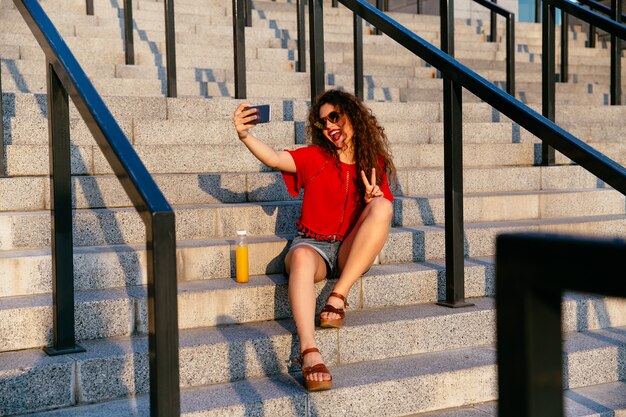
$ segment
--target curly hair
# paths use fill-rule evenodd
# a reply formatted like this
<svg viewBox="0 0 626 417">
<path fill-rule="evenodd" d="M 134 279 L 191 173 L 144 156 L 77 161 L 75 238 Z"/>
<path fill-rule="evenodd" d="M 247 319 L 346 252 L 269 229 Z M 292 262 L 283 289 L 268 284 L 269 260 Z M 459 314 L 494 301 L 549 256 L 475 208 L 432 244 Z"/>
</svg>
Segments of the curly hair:
<svg viewBox="0 0 626 417">
<path fill-rule="evenodd" d="M 318 121 L 320 108 L 325 104 L 331 104 L 341 113 L 349 119 L 353 127 L 354 135 L 352 139 L 357 176 L 358 178 L 362 169 L 366 174 L 371 173 L 372 168 L 379 168 L 379 162 L 381 160 L 388 178 L 397 186 L 397 175 L 387 137 L 382 126 L 378 123 L 377 119 L 358 97 L 339 89 L 330 89 L 318 96 L 310 107 L 308 117 L 307 132 L 313 144 L 321 148 L 333 156 L 339 165 L 339 155 L 335 146 L 324 135 L 321 129 L 316 128 L 315 125 Z M 359 195 L 363 198 L 365 191 L 365 186 L 362 181 L 357 180 L 356 184 Z M 377 169 L 376 177 L 377 185 L 381 183 L 382 175 L 381 170 Z"/>
</svg>

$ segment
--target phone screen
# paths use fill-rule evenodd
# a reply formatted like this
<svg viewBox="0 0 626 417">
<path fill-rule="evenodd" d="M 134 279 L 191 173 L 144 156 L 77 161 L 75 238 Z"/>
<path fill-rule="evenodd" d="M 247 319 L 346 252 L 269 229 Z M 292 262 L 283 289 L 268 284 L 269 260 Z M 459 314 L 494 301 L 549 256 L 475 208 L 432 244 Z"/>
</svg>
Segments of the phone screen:
<svg viewBox="0 0 626 417">
<path fill-rule="evenodd" d="M 270 122 L 271 118 L 271 105 L 267 104 L 264 105 L 250 106 L 249 109 L 255 108 L 258 109 L 258 114 L 257 112 L 258 119 L 253 122 L 256 124 L 262 123 L 266 123 Z"/>
</svg>

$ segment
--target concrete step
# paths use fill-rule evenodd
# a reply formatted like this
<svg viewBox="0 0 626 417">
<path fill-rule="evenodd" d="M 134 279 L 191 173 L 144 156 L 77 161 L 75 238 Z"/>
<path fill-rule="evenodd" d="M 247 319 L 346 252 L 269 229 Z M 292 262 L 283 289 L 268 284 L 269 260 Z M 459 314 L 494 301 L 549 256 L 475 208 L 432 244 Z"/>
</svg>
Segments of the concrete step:
<svg viewBox="0 0 626 417">
<path fill-rule="evenodd" d="M 248 379 L 224 384 L 206 385 L 182 389 L 182 414 L 203 411 L 218 415 L 234 408 L 263 410 L 277 415 L 294 416 L 308 415 L 305 410 L 314 410 L 314 415 L 323 416 L 337 415 L 359 416 L 371 413 L 390 415 L 400 415 L 459 407 L 496 400 L 496 382 L 495 349 L 490 345 L 455 350 L 416 354 L 382 360 L 330 366 L 334 381 L 334 388 L 321 396 L 317 393 L 307 393 L 299 384 L 301 379 L 298 373 Z M 567 334 L 564 346 L 564 359 L 567 364 L 564 374 L 564 388 L 572 390 L 590 386 L 596 383 L 618 383 L 620 370 L 615 358 L 625 342 L 620 328 L 619 334 L 604 330 Z M 18 413 L 38 408 L 47 408 L 73 405 L 80 399 L 73 396 L 70 382 L 75 366 L 86 373 L 106 369 L 97 352 L 75 355 L 71 358 L 53 359 L 43 357 L 41 353 L 25 351 L 18 360 L 30 364 L 29 368 L 49 375 L 54 367 L 60 368 L 55 379 L 63 382 L 55 393 L 49 397 L 37 396 L 27 409 L 24 403 L 11 404 Z M 52 412 L 49 416 L 65 416 L 69 412 L 81 410 L 81 415 L 100 415 L 106 409 L 107 413 L 120 411 L 119 415 L 130 415 L 127 410 L 132 410 L 133 415 L 146 415 L 145 411 L 147 398 L 141 397 L 90 406 L 86 409 L 68 409 Z M 123 380 L 134 381 L 125 385 L 124 397 L 131 390 L 145 389 L 146 376 L 139 380 L 132 376 L 145 362 L 135 358 L 117 363 L 112 373 L 120 380 L 120 374 L 127 375 Z M 278 364 L 281 353 L 272 347 L 253 346 L 245 348 L 246 356 L 255 357 L 268 356 Z M 128 347 L 112 344 L 103 355 L 111 355 L 110 351 L 128 355 Z M 229 368 L 234 369 L 232 350 L 225 358 Z M 452 388 L 458 395 L 432 395 L 433 392 L 447 392 Z M 93 380 L 79 385 L 86 388 L 94 386 Z M 406 401 L 406 397 L 422 399 L 419 401 Z M 21 382 L 25 385 L 29 382 L 27 374 Z M 219 338 L 226 339 L 230 334 L 224 333 Z M 355 402 L 347 402 L 347 398 L 352 398 Z M 395 350 L 405 344 L 390 349 Z"/>
<path fill-rule="evenodd" d="M 137 147 L 153 145 L 221 145 L 238 147 L 239 143 L 232 125 L 232 120 L 221 118 L 217 120 L 153 120 L 124 118 L 118 123 L 131 143 Z M 468 144 L 485 144 L 538 143 L 537 139 L 527 131 L 510 122 L 472 122 L 463 124 L 463 139 Z M 417 120 L 409 115 L 410 119 L 383 122 L 389 142 L 393 145 L 409 145 L 433 143 L 443 143 L 443 123 L 419 121 L 420 116 L 416 115 Z M 48 142 L 47 118 L 24 115 L 20 117 L 14 117 L 6 124 L 5 145 L 13 147 L 31 145 L 47 146 Z M 282 148 L 305 144 L 306 140 L 305 123 L 274 120 L 268 124 L 262 124 L 252 129 L 253 133 L 271 146 Z M 589 142 L 604 142 L 615 143 L 615 135 L 619 136 L 623 129 L 619 126 L 584 126 L 577 128 L 572 124 L 572 133 L 577 134 Z M 78 146 L 95 146 L 96 142 L 82 119 L 70 119 L 70 132 L 72 144 Z M 424 115 L 425 119 L 433 115 Z"/>
<path fill-rule="evenodd" d="M 210 100 L 188 97 L 176 98 L 154 97 L 104 96 L 103 98 L 109 109 L 123 127 L 128 119 L 151 120 L 231 120 L 234 110 L 242 101 L 249 101 L 254 104 L 267 103 L 272 105 L 272 121 L 306 121 L 310 100 L 291 100 L 250 98 L 249 100 L 241 100 L 229 98 L 214 98 Z M 556 123 L 568 126 L 622 126 L 621 122 L 626 116 L 626 106 L 565 105 L 557 102 L 556 109 Z M 366 105 L 371 109 L 379 121 L 385 125 L 389 122 L 441 122 L 443 118 L 443 104 L 434 102 L 383 103 L 374 101 L 366 101 Z M 46 94 L 5 93 L 3 97 L 4 127 L 7 132 L 11 129 L 9 118 L 37 115 L 47 117 Z M 508 118 L 485 103 L 463 103 L 463 118 L 466 123 L 483 122 L 511 122 Z M 80 118 L 79 114 L 70 101 L 70 119 Z M 541 113 L 541 106 L 537 104 L 529 104 L 536 111 Z"/>
<path fill-rule="evenodd" d="M 626 410 L 626 404 L 623 399 L 626 398 L 626 383 L 622 382 L 614 382 L 564 391 L 564 402 L 565 416 L 570 417 L 589 417 L 596 416 L 599 411 L 610 413 L 616 415 L 623 414 Z M 470 406 L 424 413 L 413 414 L 407 417 L 449 417 L 453 416 L 474 417 L 493 417 L 497 416 L 497 402 L 487 402 Z"/>
<path fill-rule="evenodd" d="M 475 235 L 498 232 L 499 228 L 510 226 L 522 229 L 534 218 L 536 226 L 550 228 L 545 222 L 552 221 L 552 228 L 559 226 L 559 217 L 596 216 L 612 217 L 616 223 L 624 214 L 624 196 L 608 190 L 594 192 L 541 193 L 537 194 L 517 193 L 466 197 L 465 211 L 466 229 Z M 198 280 L 230 277 L 233 263 L 231 241 L 235 228 L 246 227 L 256 236 L 250 246 L 251 258 L 251 274 L 280 273 L 287 238 L 262 236 L 264 229 L 257 219 L 253 224 L 243 216 L 254 216 L 255 205 L 242 205 L 236 210 L 231 210 L 229 215 L 237 219 L 234 225 L 226 225 L 228 210 L 213 209 L 195 210 L 206 217 L 217 217 L 218 227 L 224 228 L 222 239 L 206 241 L 202 234 L 211 234 L 207 226 L 190 230 L 185 227 L 186 237 L 197 235 L 193 241 L 178 241 L 178 271 L 180 280 Z M 135 245 L 119 243 L 124 246 L 117 246 L 114 240 L 98 241 L 99 247 L 79 246 L 75 248 L 74 263 L 77 289 L 105 288 L 145 283 L 145 253 L 140 241 Z M 45 292 L 50 289 L 50 255 L 47 249 L 16 249 L 0 252 L 0 263 L 3 267 L 0 295 L 20 295 Z M 430 245 L 442 238 L 436 229 L 443 221 L 443 197 L 413 197 L 396 199 L 394 221 L 396 237 L 401 240 L 397 249 L 403 251 L 403 262 L 412 259 L 408 252 L 402 227 L 416 227 L 422 231 L 412 230 L 419 242 Z M 118 213 L 107 232 L 114 236 L 124 232 L 125 227 L 114 222 L 122 216 Z M 492 254 L 486 242 L 477 242 L 476 250 L 483 255 Z M 178 211 L 177 216 L 187 223 L 194 223 L 185 212 Z M 38 222 L 45 223 L 50 214 L 41 212 Z M 90 245 L 85 237 L 76 236 L 81 245 Z M 416 256 L 425 258 L 424 248 L 417 248 Z M 390 241 L 386 253 L 393 255 L 394 246 Z M 46 237 L 45 226 L 35 230 L 41 232 L 41 239 Z M 433 248 L 428 257 L 442 256 Z M 394 262 L 384 256 L 380 262 Z M 575 225 L 570 223 L 569 228 L 575 229 Z M 300 207 L 292 207 L 296 213 Z M 282 221 L 283 213 L 276 221 Z M 268 215 L 261 212 L 260 217 Z M 273 221 L 270 217 L 265 223 Z"/>
<path fill-rule="evenodd" d="M 364 80 L 367 100 L 403 101 L 441 101 L 442 80 L 429 78 L 413 79 L 402 77 L 384 77 L 367 75 Z M 118 65 L 120 77 L 93 78 L 93 83 L 100 94 L 124 96 L 130 93 L 136 96 L 161 96 L 166 94 L 165 70 L 154 67 L 128 68 Z M 305 99 L 309 96 L 308 75 L 303 73 L 285 73 L 284 77 L 268 73 L 257 72 L 250 77 L 247 91 L 250 97 L 291 98 Z M 185 77 L 177 82 L 178 91 L 180 96 L 220 97 L 234 95 L 234 85 L 232 81 L 222 81 L 214 76 L 218 73 L 225 79 L 231 79 L 231 73 L 225 70 L 201 69 L 189 69 Z M 557 99 L 564 100 L 569 104 L 576 104 L 574 96 L 580 96 L 579 104 L 587 104 L 606 105 L 609 90 L 608 86 L 586 83 L 557 83 Z M 9 70 L 9 74 L 2 79 L 3 92 L 46 93 L 46 78 L 43 72 L 28 75 Z M 516 97 L 529 102 L 537 102 L 541 94 L 540 83 L 518 83 Z M 354 79 L 352 75 L 343 76 L 332 73 L 327 75 L 326 80 L 329 87 L 342 87 L 353 91 Z M 286 83 L 294 83 L 294 87 L 287 91 L 280 88 Z M 476 97 L 469 95 L 467 100 L 478 101 Z M 124 78 L 129 76 L 140 76 L 148 78 Z M 109 72 L 113 67 L 106 67 L 102 70 Z M 152 76 L 146 75 L 148 71 Z"/>
<path fill-rule="evenodd" d="M 252 203 L 216 206 L 209 205 L 181 206 L 176 207 L 177 219 L 177 239 L 200 239 L 227 238 L 235 235 L 235 231 L 245 226 L 252 236 L 279 234 L 286 235 L 295 233 L 294 226 L 300 212 L 300 205 L 294 201 L 286 202 Z M 74 233 L 74 245 L 79 246 L 104 245 L 130 243 L 139 243 L 145 241 L 145 233 L 144 226 L 134 208 L 79 210 L 75 212 L 73 221 Z M 0 223 L 3 227 L 0 236 L 0 250 L 11 250 L 45 247 L 49 245 L 50 215 L 48 211 L 33 211 L 29 212 L 8 212 L 0 213 Z M 535 230 L 538 229 L 588 232 L 594 234 L 608 234 L 621 233 L 610 229 L 610 225 L 622 224 L 624 218 L 624 214 L 612 214 L 579 218 L 533 219 L 507 222 L 500 224 L 466 224 L 467 228 L 481 230 L 509 227 Z M 423 233 L 434 236 L 439 236 L 439 226 L 427 226 L 416 227 Z M 497 176 L 492 171 L 476 169 L 475 178 L 484 175 L 492 179 Z M 421 177 L 421 182 L 443 182 L 443 173 L 439 173 L 437 177 Z M 417 188 L 409 182 L 408 195 L 422 195 Z M 399 236 L 407 239 L 418 230 L 407 230 L 402 234 L 398 228 Z M 489 188 L 497 188 L 503 184 L 481 185 L 483 192 L 490 192 Z M 521 190 L 524 188 L 533 189 L 528 177 L 527 182 L 517 187 Z M 397 256 L 408 256 L 408 252 L 403 252 L 398 249 Z M 424 216 L 423 212 L 424 208 L 416 207 L 421 213 L 415 217 Z M 407 240 L 405 249 L 408 250 L 411 246 Z M 480 256 L 492 254 L 481 252 Z M 482 243 L 481 250 L 487 250 Z M 392 242 L 388 240 L 389 246 L 393 246 Z M 444 190 L 441 186 L 439 193 Z M 594 226 L 599 228 L 593 231 Z"/>
<path fill-rule="evenodd" d="M 154 144 L 133 146 L 151 174 L 180 174 L 252 172 L 266 172 L 271 170 L 256 159 L 237 139 L 233 137 L 232 144 Z M 505 136 L 501 137 L 491 146 L 470 143 L 465 147 L 466 167 L 498 167 L 514 165 L 527 165 L 537 161 L 538 149 L 533 140 L 529 143 L 514 143 Z M 5 146 L 7 158 L 6 171 L 9 176 L 47 176 L 49 171 L 48 161 L 49 151 L 47 146 L 41 145 L 18 144 Z M 415 145 L 398 143 L 391 146 L 392 151 L 402 153 L 396 162 L 397 168 L 418 169 L 442 167 L 443 162 L 441 145 Z M 72 145 L 71 150 L 72 175 L 94 175 L 111 174 L 112 170 L 98 147 L 87 145 Z M 295 148 L 294 144 L 288 145 L 273 144 L 276 149 Z M 497 151 L 507 151 L 507 156 L 498 158 Z M 624 147 L 620 146 L 616 155 L 623 156 Z M 570 162 L 563 157 L 558 161 Z"/>
<path fill-rule="evenodd" d="M 569 190 L 561 192 L 543 192 L 532 193 L 522 192 L 472 195 L 465 195 L 464 202 L 464 222 L 471 223 L 531 219 L 538 218 L 542 219 L 591 215 L 604 215 L 625 214 L 626 200 L 622 194 L 613 190 L 603 189 L 595 190 Z M 393 224 L 400 226 L 417 226 L 433 224 L 441 224 L 445 223 L 444 210 L 444 199 L 442 195 L 435 197 L 398 197 L 394 203 L 394 217 Z"/>
<path fill-rule="evenodd" d="M 155 180 L 170 203 L 177 206 L 200 204 L 239 203 L 247 201 L 270 201 L 291 200 L 276 173 L 233 174 L 220 173 L 210 174 L 154 174 Z M 537 158 L 538 146 L 531 144 L 467 144 L 464 148 L 465 165 L 467 169 L 466 198 L 472 198 L 474 193 L 507 192 L 507 188 L 528 191 L 539 190 L 541 185 L 534 176 L 533 169 L 526 169 L 521 165 L 531 165 Z M 440 145 L 426 145 L 396 145 L 391 148 L 399 156 L 395 158 L 396 168 L 401 169 L 399 186 L 394 189 L 395 196 L 416 195 L 410 192 L 415 177 L 421 177 L 424 185 L 416 189 L 418 195 L 431 195 L 440 193 L 441 171 L 432 169 L 443 167 L 443 150 Z M 72 185 L 73 205 L 75 209 L 126 207 L 131 205 L 117 178 L 112 175 L 74 176 Z M 47 177 L 24 176 L 0 178 L 0 195 L 8 196 L 0 204 L 0 211 L 45 210 L 50 207 L 49 182 Z M 508 175 L 514 173 L 525 180 L 502 180 L 499 185 L 488 186 L 490 171 Z M 605 191 L 599 183 L 584 179 L 572 184 L 584 187 L 587 194 Z M 226 148 L 235 153 L 237 148 Z M 621 146 L 621 152 L 625 151 L 626 147 Z M 606 145 L 608 150 L 613 145 Z"/>
<path fill-rule="evenodd" d="M 280 319 L 291 317 L 287 294 L 287 279 L 281 274 L 253 276 L 248 284 L 242 285 L 229 278 L 179 282 L 179 327 L 183 329 Z M 436 263 L 425 266 L 414 264 L 375 267 L 354 286 L 349 296 L 351 311 L 436 301 L 444 290 L 442 264 Z M 77 339 L 88 340 L 136 334 L 147 334 L 146 286 L 129 286 L 125 288 L 110 288 L 98 290 L 78 291 L 76 295 Z M 4 297 L 0 313 L 3 319 L 0 325 L 7 331 L 0 347 L 0 351 L 7 351 L 44 346 L 50 342 L 52 334 L 52 300 L 50 294 L 32 294 L 34 295 Z M 467 285 L 469 292 L 484 296 L 486 291 L 493 292 L 493 266 L 479 260 L 468 260 L 467 265 L 468 274 Z M 379 293 L 385 279 L 405 279 L 410 288 L 422 288 L 419 292 L 389 299 L 389 295 L 374 295 L 374 291 Z M 322 308 L 331 290 L 325 283 L 317 283 L 316 288 L 318 295 L 318 311 Z M 367 293 L 367 302 L 363 298 Z M 30 327 L 24 323 L 33 323 Z"/>
<path fill-rule="evenodd" d="M 167 197 L 176 204 L 203 204 L 290 200 L 279 172 L 235 172 L 229 172 L 176 174 L 153 174 L 157 183 Z M 570 165 L 545 167 L 520 167 L 511 166 L 466 168 L 464 186 L 465 194 L 519 191 L 585 189 L 610 188 L 580 166 Z M 10 199 L 0 201 L 0 211 L 33 210 L 49 208 L 48 178 L 26 176 L 0 179 L 0 193 Z M 393 189 L 395 196 L 437 195 L 443 192 L 443 172 L 435 157 L 442 150 L 434 146 L 427 146 L 428 151 L 432 151 L 432 160 L 421 155 L 423 168 L 401 168 L 398 172 L 398 186 Z M 94 177 L 75 177 L 73 181 L 74 206 L 78 208 L 103 206 L 116 207 L 128 205 L 128 201 L 121 190 L 117 179 L 105 173 Z M 468 145 L 466 150 L 479 153 L 483 146 L 479 146 L 474 150 Z M 504 146 L 488 145 L 497 150 L 508 149 Z M 16 202 L 9 196 L 18 196 L 23 200 Z M 498 175 L 503 177 L 497 181 L 492 178 Z M 514 159 L 506 159 L 509 163 L 514 164 Z"/>
<path fill-rule="evenodd" d="M 144 120 L 138 119 L 130 120 L 126 119 L 118 123 L 131 143 L 137 146 L 162 145 L 240 145 L 232 124 L 232 120 L 203 121 L 199 120 Z M 24 118 L 15 118 L 11 120 L 10 134 L 5 139 L 5 143 L 15 146 L 22 145 L 48 145 L 47 119 L 31 117 L 30 119 Z M 264 138 L 269 145 L 280 147 L 287 147 L 299 143 L 304 143 L 303 132 L 296 136 L 296 125 L 292 122 L 274 121 L 270 124 L 264 124 L 254 127 L 254 134 Z M 70 119 L 70 133 L 73 146 L 95 146 L 96 142 L 82 119 Z"/>
</svg>

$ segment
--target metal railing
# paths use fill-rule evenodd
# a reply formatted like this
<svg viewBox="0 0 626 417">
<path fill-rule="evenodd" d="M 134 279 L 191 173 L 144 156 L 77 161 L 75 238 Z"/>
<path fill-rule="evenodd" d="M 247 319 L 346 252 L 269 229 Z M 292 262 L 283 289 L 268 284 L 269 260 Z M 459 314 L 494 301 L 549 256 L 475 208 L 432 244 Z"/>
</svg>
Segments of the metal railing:
<svg viewBox="0 0 626 417">
<path fill-rule="evenodd" d="M 296 68 L 297 72 L 306 72 L 306 50 L 305 27 L 305 23 L 304 19 L 305 11 L 305 0 L 296 0 L 297 14 L 297 42 L 298 60 Z"/>
<path fill-rule="evenodd" d="M 166 69 L 166 93 L 167 97 L 177 97 L 177 88 L 175 36 L 174 0 L 164 0 L 165 27 Z M 132 0 L 124 0 L 123 14 L 125 65 L 135 65 L 134 39 L 132 4 Z M 94 15 L 94 7 L 93 0 L 86 0 L 86 9 L 88 15 Z"/>
<path fill-rule="evenodd" d="M 487 0 L 472 0 L 475 2 L 487 8 L 491 11 L 490 36 L 490 42 L 497 42 L 497 28 L 496 13 L 504 17 L 506 22 L 506 91 L 513 96 L 515 95 L 515 14 L 499 6 L 495 2 L 491 2 Z"/>
<path fill-rule="evenodd" d="M 176 70 L 175 27 L 174 4 L 174 0 L 164 0 L 165 24 L 166 57 L 167 87 L 167 97 L 177 97 L 177 85 L 176 81 L 177 79 Z"/>
<path fill-rule="evenodd" d="M 579 4 L 586 6 L 593 10 L 600 12 L 607 16 L 612 16 L 611 8 L 608 7 L 601 3 L 597 2 L 593 0 L 578 0 Z M 593 24 L 589 24 L 588 33 L 588 42 L 587 47 L 591 48 L 595 48 L 596 44 L 596 28 Z M 621 14 L 620 19 L 621 23 L 626 21 L 626 15 Z"/>
<path fill-rule="evenodd" d="M 148 294 L 150 389 L 150 407 L 152 416 L 177 416 L 180 412 L 178 329 L 175 219 L 174 212 L 99 95 L 37 0 L 13 0 L 46 56 L 48 85 L 48 112 L 50 159 L 52 233 L 53 321 L 54 343 L 45 351 L 53 355 L 75 352 L 83 349 L 75 343 L 74 315 L 72 212 L 69 95 L 146 226 L 146 238 Z"/>
<path fill-rule="evenodd" d="M 555 120 L 555 99 L 556 95 L 555 86 L 555 9 L 560 8 L 565 14 L 569 14 L 594 25 L 612 34 L 611 67 L 611 94 L 610 101 L 612 105 L 621 103 L 621 68 L 620 61 L 621 51 L 614 48 L 620 42 L 612 42 L 616 36 L 626 40 L 626 26 L 566 0 L 543 0 L 542 43 L 542 112 L 544 116 L 553 121 Z M 555 163 L 555 152 L 547 143 L 543 141 L 541 165 L 551 165 Z M 567 73 L 567 68 L 561 67 L 562 74 Z M 561 60 L 568 58 L 562 56 Z"/>
<path fill-rule="evenodd" d="M 453 306 L 464 305 L 464 259 L 462 165 L 461 87 L 466 89 L 527 130 L 620 192 L 626 195 L 626 169 L 558 126 L 550 120 L 495 86 L 490 82 L 372 6 L 361 0 L 338 0 L 344 5 L 404 47 L 440 71 L 444 78 L 444 153 L 446 249 L 446 303 Z M 311 58 L 321 64 L 311 67 L 312 97 L 324 90 L 323 59 L 315 55 L 320 51 L 323 57 L 323 44 L 315 44 L 319 39 L 311 38 Z M 319 33 L 322 23 L 322 0 L 309 0 L 316 5 L 312 9 L 318 15 L 311 18 L 320 25 L 315 27 Z M 442 3 L 442 11 L 448 6 Z"/>
<path fill-rule="evenodd" d="M 124 0 L 124 15 L 123 19 L 124 23 L 123 25 L 124 29 L 123 37 L 124 36 L 125 61 L 126 65 L 135 65 L 134 40 L 133 20 L 132 7 L 132 0 Z"/>
<path fill-rule="evenodd" d="M 244 99 L 247 97 L 246 88 L 246 69 L 245 46 L 245 26 L 246 14 L 244 0 L 233 0 L 233 36 L 234 58 L 234 76 L 235 98 Z"/>
<path fill-rule="evenodd" d="M 525 234 L 504 234 L 497 237 L 496 252 L 496 312 L 498 379 L 498 415 L 516 417 L 556 417 L 564 415 L 563 396 L 563 365 L 561 300 L 564 291 L 591 293 L 615 297 L 626 297 L 626 286 L 621 276 L 616 275 L 615 271 L 623 271 L 623 261 L 626 256 L 626 240 L 598 239 L 529 233 Z"/>
</svg>

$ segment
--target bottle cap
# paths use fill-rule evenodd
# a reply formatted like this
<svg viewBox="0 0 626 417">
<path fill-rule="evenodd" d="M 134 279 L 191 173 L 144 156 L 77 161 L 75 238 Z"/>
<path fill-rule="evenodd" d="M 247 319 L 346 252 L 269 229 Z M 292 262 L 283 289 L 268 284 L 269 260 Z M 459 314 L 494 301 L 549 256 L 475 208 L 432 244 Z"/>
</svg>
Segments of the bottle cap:
<svg viewBox="0 0 626 417">
<path fill-rule="evenodd" d="M 238 230 L 237 233 L 237 235 L 241 236 L 246 235 L 247 235 L 247 231 L 245 230 Z"/>
</svg>

